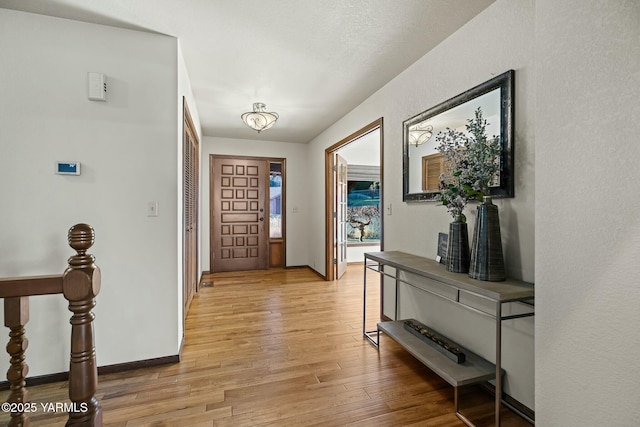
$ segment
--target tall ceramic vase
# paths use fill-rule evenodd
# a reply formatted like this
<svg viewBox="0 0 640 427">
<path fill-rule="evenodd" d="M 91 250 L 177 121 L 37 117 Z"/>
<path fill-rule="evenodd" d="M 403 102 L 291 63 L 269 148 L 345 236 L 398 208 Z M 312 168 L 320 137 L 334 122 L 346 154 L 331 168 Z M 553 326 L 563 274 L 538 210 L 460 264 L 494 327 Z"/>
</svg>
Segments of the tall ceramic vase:
<svg viewBox="0 0 640 427">
<path fill-rule="evenodd" d="M 471 259 L 469 271 L 469 276 L 474 279 L 486 281 L 502 281 L 506 279 L 500 229 L 498 207 L 492 203 L 492 196 L 484 196 L 483 202 L 477 207 L 476 214 L 476 218 L 471 249 Z"/>
<path fill-rule="evenodd" d="M 462 273 L 466 273 L 469 271 L 470 257 L 469 243 L 467 223 L 462 221 L 461 216 L 457 215 L 454 219 L 454 222 L 451 222 L 449 226 L 449 231 L 447 252 L 446 267 L 448 271 Z"/>
</svg>

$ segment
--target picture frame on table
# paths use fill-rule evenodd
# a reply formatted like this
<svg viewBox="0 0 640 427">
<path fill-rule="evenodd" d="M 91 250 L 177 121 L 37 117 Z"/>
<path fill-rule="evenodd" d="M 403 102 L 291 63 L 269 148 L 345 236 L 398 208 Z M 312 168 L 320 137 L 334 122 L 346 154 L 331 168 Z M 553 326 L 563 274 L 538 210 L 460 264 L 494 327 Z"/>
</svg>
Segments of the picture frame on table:
<svg viewBox="0 0 640 427">
<path fill-rule="evenodd" d="M 447 251 L 448 245 L 448 234 L 440 232 L 438 235 L 437 256 L 435 260 L 442 264 L 446 264 Z"/>
</svg>

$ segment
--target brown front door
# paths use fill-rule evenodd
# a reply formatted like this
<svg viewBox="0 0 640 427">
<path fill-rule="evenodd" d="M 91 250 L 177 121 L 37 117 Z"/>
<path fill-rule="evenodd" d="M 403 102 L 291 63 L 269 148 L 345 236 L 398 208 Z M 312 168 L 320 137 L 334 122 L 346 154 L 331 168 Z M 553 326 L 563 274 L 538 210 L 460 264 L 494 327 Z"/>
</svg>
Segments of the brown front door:
<svg viewBox="0 0 640 427">
<path fill-rule="evenodd" d="M 267 179 L 269 172 L 268 160 L 245 158 L 235 158 L 220 156 L 212 156 L 211 167 L 211 197 L 212 215 L 211 240 L 212 268 L 214 272 L 227 271 L 260 270 L 268 268 L 269 207 L 267 201 Z"/>
</svg>

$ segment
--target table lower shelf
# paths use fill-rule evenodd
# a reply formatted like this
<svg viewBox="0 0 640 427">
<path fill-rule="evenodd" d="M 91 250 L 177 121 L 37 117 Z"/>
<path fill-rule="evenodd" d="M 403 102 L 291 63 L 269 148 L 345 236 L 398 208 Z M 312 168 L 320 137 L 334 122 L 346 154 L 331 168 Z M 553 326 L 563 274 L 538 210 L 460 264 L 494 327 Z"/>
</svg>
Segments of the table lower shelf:
<svg viewBox="0 0 640 427">
<path fill-rule="evenodd" d="M 383 322 L 377 324 L 378 331 L 383 332 L 403 347 L 418 360 L 454 387 L 468 385 L 495 379 L 497 366 L 466 349 L 460 348 L 466 354 L 466 360 L 462 363 L 456 363 L 439 352 L 405 329 L 403 320 Z"/>
</svg>

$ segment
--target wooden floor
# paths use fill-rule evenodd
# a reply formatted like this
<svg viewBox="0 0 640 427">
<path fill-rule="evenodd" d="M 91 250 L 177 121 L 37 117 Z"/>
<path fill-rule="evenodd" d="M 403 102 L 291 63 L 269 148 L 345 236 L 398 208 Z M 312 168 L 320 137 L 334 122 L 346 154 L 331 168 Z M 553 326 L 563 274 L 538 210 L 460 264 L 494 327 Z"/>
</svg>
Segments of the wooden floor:
<svg viewBox="0 0 640 427">
<path fill-rule="evenodd" d="M 281 269 L 248 273 L 220 273 L 204 277 L 214 286 L 203 287 L 194 299 L 187 320 L 182 361 L 178 364 L 100 376 L 97 396 L 103 409 L 105 426 L 114 426 L 457 426 L 465 425 L 454 415 L 453 388 L 426 368 L 386 336 L 382 336 L 380 352 L 362 338 L 362 265 L 352 265 L 341 281 L 327 282 L 308 269 Z M 38 403 L 67 401 L 66 382 L 30 387 L 31 401 Z M 492 413 L 491 398 L 480 391 L 471 391 L 461 399 L 471 402 L 473 412 Z M 64 425 L 66 414 L 44 413 L 40 409 L 31 419 L 31 425 Z M 369 273 L 370 311 L 378 306 L 378 278 Z M 506 410 L 503 425 L 531 425 Z M 3 413 L 0 423 L 6 424 L 8 417 Z M 375 315 L 370 322 L 375 327 Z M 7 391 L 0 398 L 6 399 Z"/>
</svg>

